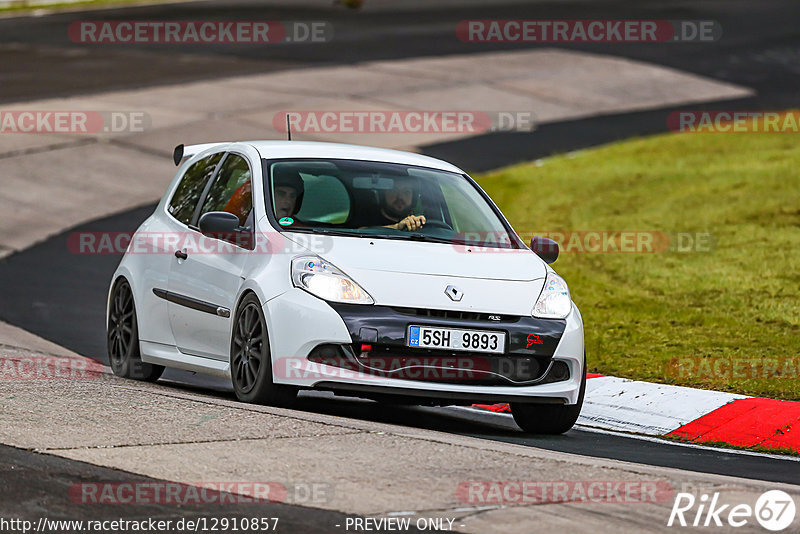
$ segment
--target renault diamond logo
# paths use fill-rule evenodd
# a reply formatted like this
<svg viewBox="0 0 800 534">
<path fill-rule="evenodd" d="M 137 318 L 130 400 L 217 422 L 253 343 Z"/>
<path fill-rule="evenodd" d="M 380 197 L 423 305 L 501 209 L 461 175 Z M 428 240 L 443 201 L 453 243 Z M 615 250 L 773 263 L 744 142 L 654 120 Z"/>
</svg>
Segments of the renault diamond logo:
<svg viewBox="0 0 800 534">
<path fill-rule="evenodd" d="M 453 285 L 449 285 L 445 290 L 445 294 L 453 301 L 457 302 L 461 301 L 463 296 L 463 292 L 459 289 Z"/>
</svg>

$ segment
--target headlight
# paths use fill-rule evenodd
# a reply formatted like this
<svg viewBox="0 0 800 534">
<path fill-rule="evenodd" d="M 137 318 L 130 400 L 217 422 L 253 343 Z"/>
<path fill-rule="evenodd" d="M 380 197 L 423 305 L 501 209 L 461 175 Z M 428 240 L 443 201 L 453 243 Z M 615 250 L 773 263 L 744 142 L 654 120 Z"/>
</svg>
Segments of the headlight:
<svg viewBox="0 0 800 534">
<path fill-rule="evenodd" d="M 355 282 L 330 263 L 316 256 L 296 257 L 292 262 L 292 280 L 295 287 L 301 288 L 322 299 L 328 301 L 358 304 L 373 304 L 374 300 L 368 293 Z"/>
<path fill-rule="evenodd" d="M 546 277 L 544 286 L 537 300 L 533 310 L 533 316 L 540 318 L 563 319 L 567 317 L 571 310 L 571 299 L 568 287 L 565 281 L 559 276 L 553 272 L 548 272 Z"/>
</svg>

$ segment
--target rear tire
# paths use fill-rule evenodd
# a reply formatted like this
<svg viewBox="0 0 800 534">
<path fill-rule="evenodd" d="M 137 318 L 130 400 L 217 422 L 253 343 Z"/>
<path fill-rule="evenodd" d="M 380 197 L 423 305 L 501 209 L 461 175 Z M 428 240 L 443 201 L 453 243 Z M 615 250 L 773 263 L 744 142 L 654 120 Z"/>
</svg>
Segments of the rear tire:
<svg viewBox="0 0 800 534">
<path fill-rule="evenodd" d="M 110 365 L 114 374 L 124 378 L 154 382 L 161 376 L 165 369 L 163 366 L 142 362 L 140 352 L 138 332 L 138 323 L 135 305 L 131 288 L 127 280 L 121 279 L 115 285 L 112 296 L 107 323 L 107 343 Z"/>
<path fill-rule="evenodd" d="M 273 379 L 269 339 L 262 307 L 257 297 L 251 293 L 245 297 L 238 308 L 234 321 L 230 352 L 231 364 L 231 379 L 237 398 L 242 402 L 283 406 L 290 405 L 296 399 L 297 387 L 274 384 Z"/>
<path fill-rule="evenodd" d="M 521 429 L 527 433 L 538 434 L 556 435 L 565 433 L 573 427 L 579 416 L 584 398 L 586 386 L 586 359 L 584 356 L 583 374 L 577 403 L 573 405 L 566 405 L 519 403 L 511 403 L 511 409 L 514 420 Z"/>
</svg>

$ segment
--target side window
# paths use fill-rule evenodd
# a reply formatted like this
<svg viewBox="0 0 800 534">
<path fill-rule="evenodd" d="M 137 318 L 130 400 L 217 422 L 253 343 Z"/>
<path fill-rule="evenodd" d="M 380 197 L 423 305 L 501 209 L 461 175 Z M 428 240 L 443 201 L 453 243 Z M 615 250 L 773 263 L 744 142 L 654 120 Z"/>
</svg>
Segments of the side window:
<svg viewBox="0 0 800 534">
<path fill-rule="evenodd" d="M 221 158 L 223 153 L 218 153 L 198 161 L 188 169 L 182 178 L 168 206 L 168 211 L 179 221 L 187 225 L 191 223 L 194 212 L 205 187 Z"/>
<path fill-rule="evenodd" d="M 234 214 L 239 218 L 240 226 L 253 226 L 250 220 L 253 206 L 251 172 L 247 162 L 244 158 L 235 154 L 229 154 L 223 163 L 218 174 L 211 185 L 200 212 L 200 216 L 206 213 L 214 211 L 222 211 Z"/>
</svg>

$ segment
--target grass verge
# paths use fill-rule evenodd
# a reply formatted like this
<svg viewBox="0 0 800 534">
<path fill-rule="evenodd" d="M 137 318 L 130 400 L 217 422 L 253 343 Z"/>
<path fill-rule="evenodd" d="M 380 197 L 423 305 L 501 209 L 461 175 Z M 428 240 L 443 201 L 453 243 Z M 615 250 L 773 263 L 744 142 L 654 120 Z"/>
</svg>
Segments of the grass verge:
<svg viewBox="0 0 800 534">
<path fill-rule="evenodd" d="M 553 231 L 618 231 L 661 232 L 672 239 L 670 250 L 651 253 L 581 253 L 596 242 L 562 243 L 575 252 L 564 252 L 553 266 L 569 283 L 572 296 L 583 314 L 590 370 L 623 377 L 790 400 L 800 400 L 800 136 L 789 134 L 739 134 L 690 133 L 668 134 L 633 140 L 502 169 L 477 177 L 523 237 Z M 682 253 L 674 248 L 678 235 L 702 237 L 703 246 Z"/>
</svg>

